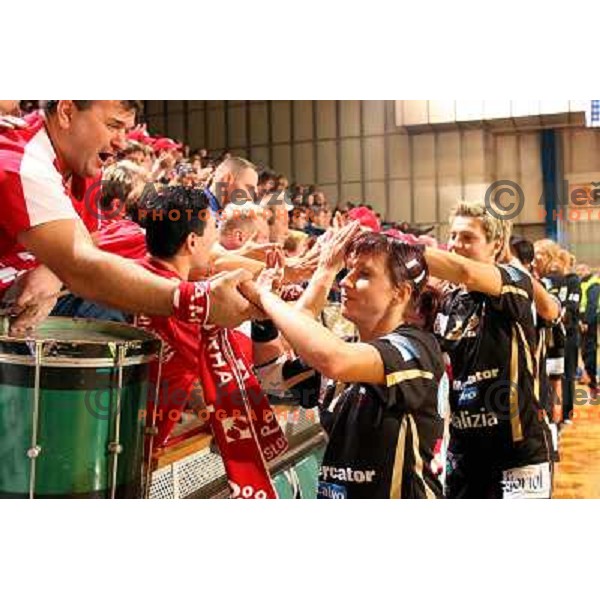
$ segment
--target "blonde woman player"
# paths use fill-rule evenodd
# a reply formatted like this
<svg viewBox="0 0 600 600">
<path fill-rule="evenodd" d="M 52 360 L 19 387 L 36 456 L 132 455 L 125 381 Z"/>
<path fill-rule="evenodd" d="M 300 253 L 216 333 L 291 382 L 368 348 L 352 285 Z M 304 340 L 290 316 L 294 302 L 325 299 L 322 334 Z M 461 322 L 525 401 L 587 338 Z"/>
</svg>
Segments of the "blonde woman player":
<svg viewBox="0 0 600 600">
<path fill-rule="evenodd" d="M 542 314 L 556 314 L 556 304 L 522 268 L 500 262 L 506 259 L 507 241 L 510 235 L 510 225 L 489 215 L 482 203 L 461 202 L 455 207 L 450 220 L 449 252 L 431 248 L 426 249 L 425 256 L 431 275 L 452 283 L 445 290 L 434 330 L 450 360 L 452 372 L 450 391 L 451 420 L 446 479 L 446 494 L 451 498 L 548 498 L 551 492 L 551 438 L 536 392 L 536 378 L 534 352 L 536 337 L 534 323 L 533 302 Z"/>
</svg>

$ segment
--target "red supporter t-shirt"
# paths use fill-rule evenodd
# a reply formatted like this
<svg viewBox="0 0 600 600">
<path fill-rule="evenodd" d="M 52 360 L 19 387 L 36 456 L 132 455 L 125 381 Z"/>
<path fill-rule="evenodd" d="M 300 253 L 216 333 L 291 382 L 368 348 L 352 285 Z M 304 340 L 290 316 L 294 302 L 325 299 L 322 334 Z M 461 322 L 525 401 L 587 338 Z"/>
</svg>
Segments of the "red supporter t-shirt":
<svg viewBox="0 0 600 600">
<path fill-rule="evenodd" d="M 92 208 L 94 202 L 87 202 L 86 196 L 92 196 L 99 187 L 100 178 L 86 179 L 74 175 L 67 181 L 47 132 L 43 112 L 29 114 L 24 128 L 0 131 L 0 195 L 3 211 L 0 227 L 0 297 L 20 272 L 29 270 L 39 264 L 17 241 L 17 235 L 35 226 L 60 219 L 81 219 L 91 233 L 98 229 L 98 212 Z"/>
<path fill-rule="evenodd" d="M 141 260 L 145 258 L 147 253 L 145 230 L 133 221 L 126 219 L 121 219 L 107 222 L 102 221 L 99 231 L 95 234 L 96 244 L 101 250 L 127 258 L 137 260 Z"/>
<path fill-rule="evenodd" d="M 150 316 L 141 314 L 136 317 L 136 325 L 157 335 L 163 342 L 163 356 L 160 389 L 159 407 L 163 412 L 163 419 L 167 418 L 167 413 L 171 410 L 183 411 L 190 400 L 192 389 L 199 378 L 199 346 L 200 328 L 199 324 L 187 323 L 173 317 L 157 316 Z M 149 256 L 136 262 L 149 271 L 167 279 L 182 281 L 180 275 L 166 265 Z M 158 365 L 153 363 L 150 373 L 150 379 L 153 389 L 158 376 Z M 166 436 L 161 435 L 162 439 L 157 440 L 158 446 L 165 442 Z"/>
<path fill-rule="evenodd" d="M 195 399 L 198 392 L 193 391 L 194 386 L 201 385 L 199 359 L 201 330 L 198 324 L 187 323 L 172 317 L 140 315 L 136 317 L 135 325 L 157 335 L 163 342 L 163 355 L 160 384 L 159 409 L 163 415 L 158 419 L 159 432 L 155 441 L 158 447 L 164 444 L 178 419 L 173 417 L 185 410 L 186 406 Z M 168 279 L 182 281 L 181 277 L 167 265 L 147 255 L 145 259 L 135 261 L 154 274 Z M 252 342 L 250 338 L 239 331 L 234 332 L 243 352 L 251 363 L 252 353 Z M 158 376 L 158 363 L 153 363 L 150 370 L 149 378 L 151 383 L 150 390 L 154 390 Z M 149 407 L 154 400 L 151 395 Z"/>
</svg>

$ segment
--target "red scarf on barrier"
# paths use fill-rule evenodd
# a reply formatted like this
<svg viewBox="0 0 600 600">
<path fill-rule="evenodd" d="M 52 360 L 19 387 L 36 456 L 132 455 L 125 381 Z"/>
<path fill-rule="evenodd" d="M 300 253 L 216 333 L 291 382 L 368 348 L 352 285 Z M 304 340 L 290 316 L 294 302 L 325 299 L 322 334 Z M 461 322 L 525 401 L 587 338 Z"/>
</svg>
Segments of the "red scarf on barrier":
<svg viewBox="0 0 600 600">
<path fill-rule="evenodd" d="M 212 430 L 224 463 L 233 498 L 278 498 L 269 474 L 267 464 L 288 449 L 288 442 L 262 389 L 231 331 L 215 326 L 205 326 L 202 330 L 200 349 L 200 378 L 204 392 L 204 400 L 209 411 Z"/>
</svg>

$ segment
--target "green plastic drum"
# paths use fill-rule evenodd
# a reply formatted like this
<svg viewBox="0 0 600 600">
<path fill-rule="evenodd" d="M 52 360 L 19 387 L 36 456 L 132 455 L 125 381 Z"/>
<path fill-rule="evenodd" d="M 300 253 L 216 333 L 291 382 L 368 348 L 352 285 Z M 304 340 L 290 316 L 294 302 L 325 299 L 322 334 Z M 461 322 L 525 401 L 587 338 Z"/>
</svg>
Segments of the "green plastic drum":
<svg viewBox="0 0 600 600">
<path fill-rule="evenodd" d="M 148 363 L 155 359 L 161 343 L 148 333 L 126 325 L 97 321 L 49 318 L 27 341 L 0 335 L 0 498 L 86 498 L 141 497 L 145 422 L 145 408 L 148 395 Z"/>
</svg>

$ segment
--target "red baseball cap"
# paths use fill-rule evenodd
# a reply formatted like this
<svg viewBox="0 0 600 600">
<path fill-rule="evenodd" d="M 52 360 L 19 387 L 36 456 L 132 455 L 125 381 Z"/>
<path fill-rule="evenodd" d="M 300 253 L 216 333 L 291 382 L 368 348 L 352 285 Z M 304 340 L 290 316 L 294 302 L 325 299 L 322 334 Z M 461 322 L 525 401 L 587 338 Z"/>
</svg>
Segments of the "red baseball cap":
<svg viewBox="0 0 600 600">
<path fill-rule="evenodd" d="M 134 141 L 143 142 L 148 137 L 144 131 L 140 129 L 134 129 L 127 133 L 127 138 L 130 140 Z"/>
<path fill-rule="evenodd" d="M 169 150 L 176 149 L 178 150 L 182 148 L 182 144 L 178 143 L 170 138 L 159 138 L 154 141 L 153 145 L 153 149 L 157 152 L 163 150 Z"/>
<path fill-rule="evenodd" d="M 380 232 L 381 228 L 379 220 L 374 212 L 366 207 L 357 207 L 350 210 L 347 216 L 350 220 L 354 220 L 359 222 L 361 226 L 369 229 L 375 232 Z"/>
<path fill-rule="evenodd" d="M 127 133 L 127 140 L 135 141 L 147 145 L 153 146 L 154 142 L 159 138 L 154 138 L 148 135 L 147 130 L 145 126 L 138 126 Z"/>
</svg>

